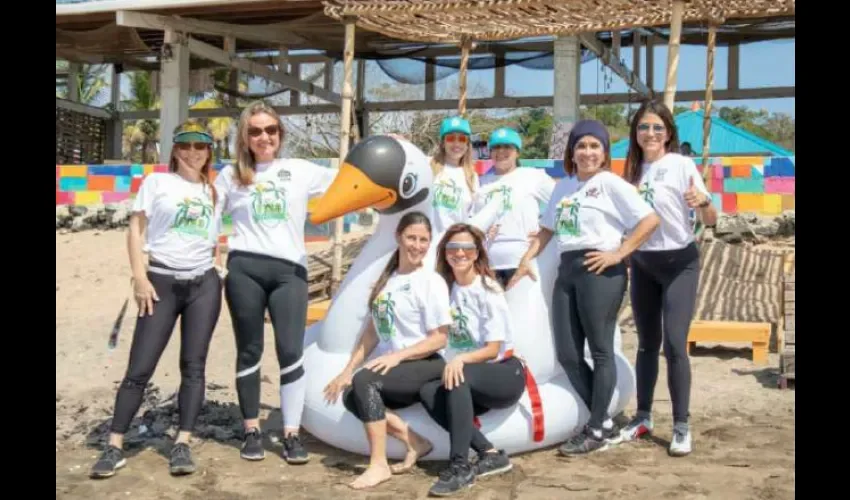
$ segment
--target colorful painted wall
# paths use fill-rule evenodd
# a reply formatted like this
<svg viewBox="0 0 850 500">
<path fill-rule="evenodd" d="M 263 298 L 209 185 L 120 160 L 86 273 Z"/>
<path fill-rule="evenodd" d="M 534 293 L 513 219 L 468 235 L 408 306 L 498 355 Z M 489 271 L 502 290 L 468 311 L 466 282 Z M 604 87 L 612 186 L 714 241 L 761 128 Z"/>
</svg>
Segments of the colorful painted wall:
<svg viewBox="0 0 850 500">
<path fill-rule="evenodd" d="M 723 212 L 730 214 L 744 212 L 766 215 L 780 215 L 784 210 L 795 210 L 795 157 L 711 157 L 708 160 L 709 180 L 705 183 L 712 195 L 714 205 Z M 520 161 L 522 167 L 544 168 L 551 177 L 560 178 L 565 175 L 562 160 L 549 160 L 529 159 Z M 492 160 L 479 160 L 475 167 L 480 175 L 492 169 Z M 612 170 L 622 176 L 624 172 L 625 159 L 615 159 L 612 163 Z M 704 172 L 701 158 L 694 158 L 700 173 Z"/>
</svg>

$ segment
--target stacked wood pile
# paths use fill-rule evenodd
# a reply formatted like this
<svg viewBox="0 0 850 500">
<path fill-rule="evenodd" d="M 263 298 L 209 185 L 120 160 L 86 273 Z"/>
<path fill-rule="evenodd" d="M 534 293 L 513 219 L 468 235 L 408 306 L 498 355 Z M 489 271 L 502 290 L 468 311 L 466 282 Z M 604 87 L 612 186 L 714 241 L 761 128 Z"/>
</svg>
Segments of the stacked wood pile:
<svg viewBox="0 0 850 500">
<path fill-rule="evenodd" d="M 56 106 L 56 164 L 103 164 L 105 153 L 107 123 L 106 119 L 67 109 Z"/>
<path fill-rule="evenodd" d="M 329 248 L 320 252 L 311 253 L 308 258 L 308 297 L 309 304 L 331 299 L 331 278 L 333 254 L 333 249 Z M 342 274 L 343 278 L 353 262 L 371 235 L 367 234 L 360 238 L 343 243 L 342 268 Z"/>
<path fill-rule="evenodd" d="M 781 388 L 787 387 L 787 380 L 795 380 L 795 267 L 793 261 L 790 264 L 790 270 L 785 274 L 784 283 L 784 301 L 783 305 L 784 315 L 784 344 L 782 352 L 780 356 L 780 379 L 779 383 Z"/>
</svg>

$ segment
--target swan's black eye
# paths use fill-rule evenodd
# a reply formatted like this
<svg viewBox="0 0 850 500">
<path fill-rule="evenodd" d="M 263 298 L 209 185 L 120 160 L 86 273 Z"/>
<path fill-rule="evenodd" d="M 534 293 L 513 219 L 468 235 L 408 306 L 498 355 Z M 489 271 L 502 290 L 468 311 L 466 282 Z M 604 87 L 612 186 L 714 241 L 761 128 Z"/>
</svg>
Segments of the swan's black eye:
<svg viewBox="0 0 850 500">
<path fill-rule="evenodd" d="M 403 179 L 401 187 L 401 193 L 402 197 L 406 198 L 412 195 L 416 188 L 417 175 L 413 173 L 408 173 Z"/>
</svg>

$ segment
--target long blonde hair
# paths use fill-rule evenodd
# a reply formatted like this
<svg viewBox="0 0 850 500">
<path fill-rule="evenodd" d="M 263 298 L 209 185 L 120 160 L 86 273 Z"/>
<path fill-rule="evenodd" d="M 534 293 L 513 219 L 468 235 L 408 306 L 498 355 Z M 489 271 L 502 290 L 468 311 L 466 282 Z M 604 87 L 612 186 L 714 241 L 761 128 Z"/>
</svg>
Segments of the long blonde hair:
<svg viewBox="0 0 850 500">
<path fill-rule="evenodd" d="M 236 141 L 236 160 L 234 163 L 234 179 L 242 186 L 246 186 L 252 184 L 254 174 L 256 170 L 256 160 L 253 153 L 250 149 L 250 140 L 248 136 L 249 119 L 258 114 L 264 113 L 272 117 L 276 121 L 279 128 L 279 147 L 274 156 L 278 156 L 283 148 L 283 143 L 285 136 L 285 131 L 282 120 L 278 113 L 269 105 L 263 101 L 255 101 L 246 107 L 241 114 L 238 127 Z"/>
<path fill-rule="evenodd" d="M 461 158 L 458 167 L 462 168 L 464 172 L 464 176 L 468 187 L 471 193 L 475 193 L 476 178 L 476 174 L 472 157 L 472 146 L 471 141 L 467 143 L 467 150 Z M 434 178 L 445 168 L 445 160 L 446 156 L 445 147 L 445 142 L 441 140 L 437 150 L 431 160 L 431 166 Z"/>
</svg>

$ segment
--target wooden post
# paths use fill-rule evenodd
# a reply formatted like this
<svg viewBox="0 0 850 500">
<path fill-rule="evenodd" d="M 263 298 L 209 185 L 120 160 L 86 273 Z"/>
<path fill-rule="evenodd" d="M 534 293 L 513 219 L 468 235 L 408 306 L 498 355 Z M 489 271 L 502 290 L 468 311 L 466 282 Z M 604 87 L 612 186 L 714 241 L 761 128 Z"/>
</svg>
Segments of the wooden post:
<svg viewBox="0 0 850 500">
<path fill-rule="evenodd" d="M 339 158 L 340 166 L 347 156 L 349 147 L 352 118 L 352 101 L 354 97 L 353 84 L 352 86 L 354 46 L 355 24 L 354 19 L 345 19 L 344 66 L 344 76 L 342 90 L 342 100 L 340 118 L 340 135 Z M 342 281 L 342 258 L 343 216 L 332 221 L 332 242 L 333 254 L 331 280 L 331 297 L 332 299 Z"/>
<path fill-rule="evenodd" d="M 703 168 L 703 177 L 706 184 L 709 185 L 711 175 L 707 164 L 709 155 L 710 143 L 711 119 L 711 111 L 713 102 L 714 68 L 716 48 L 716 24 L 712 22 L 709 27 L 708 35 L 707 52 L 706 92 L 705 99 L 703 127 L 702 162 Z"/>
<path fill-rule="evenodd" d="M 463 37 L 461 43 L 461 57 L 459 73 L 459 89 L 460 91 L 458 107 L 458 114 L 462 117 L 466 115 L 467 93 L 467 72 L 469 55 L 472 45 L 472 41 L 467 37 Z"/>
<path fill-rule="evenodd" d="M 682 21 L 684 10 L 684 0 L 674 0 L 672 4 L 672 14 L 668 47 L 667 71 L 664 98 L 664 103 L 672 112 L 674 108 L 676 88 L 677 84 L 677 72 L 679 60 L 679 55 Z"/>
</svg>

